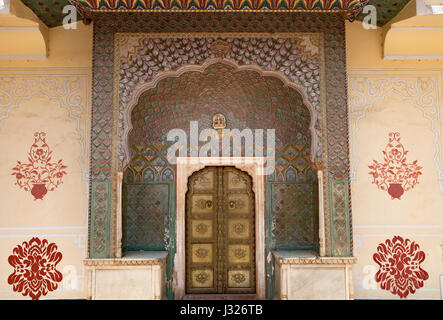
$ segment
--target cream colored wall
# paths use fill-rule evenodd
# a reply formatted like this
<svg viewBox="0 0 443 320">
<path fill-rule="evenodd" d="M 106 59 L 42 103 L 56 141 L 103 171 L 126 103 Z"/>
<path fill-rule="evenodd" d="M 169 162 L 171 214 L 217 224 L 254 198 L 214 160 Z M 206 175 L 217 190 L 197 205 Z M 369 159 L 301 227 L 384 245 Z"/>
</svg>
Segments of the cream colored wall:
<svg viewBox="0 0 443 320">
<path fill-rule="evenodd" d="M 0 48 L 0 59 L 4 59 L 8 57 L 21 57 L 43 58 L 47 57 L 48 34 L 49 30 L 47 26 L 39 19 L 31 9 L 26 6 L 19 0 L 10 0 L 8 5 L 0 14 L 0 42 L 3 44 Z"/>
<path fill-rule="evenodd" d="M 80 22 L 77 30 L 66 30 L 62 27 L 49 29 L 49 55 L 47 59 L 31 60 L 8 60 L 0 59 L 0 147 L 1 151 L 0 172 L 0 273 L 2 277 L 0 284 L 0 299 L 30 299 L 12 290 L 12 286 L 8 284 L 7 279 L 14 269 L 7 261 L 16 246 L 35 237 L 56 243 L 63 256 L 57 267 L 64 277 L 57 290 L 41 297 L 41 299 L 62 298 L 87 298 L 86 271 L 82 263 L 87 253 L 87 237 L 89 140 L 91 101 L 92 25 L 86 26 Z M 63 178 L 63 183 L 53 191 L 49 191 L 42 200 L 35 200 L 29 191 L 25 191 L 17 186 L 15 177 L 11 174 L 18 161 L 28 163 L 28 152 L 34 141 L 34 132 L 46 132 L 46 141 L 52 151 L 52 162 L 62 159 L 63 164 L 67 166 L 67 173 Z"/>
<path fill-rule="evenodd" d="M 374 280 L 378 267 L 372 257 L 377 251 L 377 246 L 396 235 L 415 241 L 426 256 L 421 266 L 429 275 L 422 288 L 408 295 L 408 299 L 441 299 L 440 277 L 443 273 L 443 170 L 442 153 L 443 95 L 443 60 L 425 61 L 395 61 L 383 60 L 383 29 L 365 30 L 360 22 L 346 23 L 348 78 L 350 142 L 352 185 L 352 212 L 354 239 L 354 254 L 358 261 L 354 268 L 355 298 L 396 299 L 400 298 L 381 288 Z M 389 132 L 400 132 L 401 141 L 408 153 L 406 157 L 408 163 L 417 160 L 423 174 L 418 178 L 419 184 L 404 193 L 400 200 L 391 198 L 386 191 L 379 190 L 373 182 L 368 167 L 375 160 L 383 162 L 383 152 L 388 142 Z"/>
</svg>

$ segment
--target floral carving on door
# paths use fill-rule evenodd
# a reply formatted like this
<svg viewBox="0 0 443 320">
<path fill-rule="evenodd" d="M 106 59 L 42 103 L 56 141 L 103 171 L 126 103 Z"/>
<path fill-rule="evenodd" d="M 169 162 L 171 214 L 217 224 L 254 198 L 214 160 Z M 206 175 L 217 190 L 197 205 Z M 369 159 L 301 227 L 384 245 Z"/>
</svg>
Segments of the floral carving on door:
<svg viewBox="0 0 443 320">
<path fill-rule="evenodd" d="M 409 190 L 419 183 L 417 178 L 423 173 L 419 170 L 423 168 L 417 164 L 417 160 L 410 163 L 406 162 L 406 156 L 408 152 L 400 141 L 400 133 L 391 133 L 389 135 L 389 142 L 384 151 L 384 162 L 380 162 L 373 160 L 373 165 L 367 166 L 372 170 L 368 173 L 374 177 L 372 183 L 377 185 L 379 189 L 387 191 L 391 198 L 392 199 L 400 199 L 404 192 Z"/>
<path fill-rule="evenodd" d="M 14 272 L 8 278 L 8 284 L 13 285 L 13 291 L 22 293 L 23 296 L 29 296 L 34 300 L 38 300 L 42 295 L 44 296 L 50 291 L 55 291 L 58 287 L 58 282 L 62 281 L 63 277 L 62 273 L 56 269 L 57 265 L 62 260 L 62 253 L 58 251 L 56 243 L 50 243 L 45 239 L 41 240 L 37 236 L 26 242 L 24 242 L 13 249 L 13 254 L 9 256 L 8 261 L 11 266 L 14 267 Z"/>
<path fill-rule="evenodd" d="M 400 236 L 394 236 L 393 239 L 387 239 L 384 243 L 380 243 L 377 248 L 377 252 L 373 256 L 373 260 L 379 265 L 379 269 L 376 275 L 376 281 L 379 282 L 382 289 L 389 291 L 393 294 L 406 299 L 409 294 L 414 294 L 416 290 L 423 287 L 424 281 L 428 279 L 429 275 L 426 271 L 422 269 L 421 265 L 425 259 L 425 253 L 421 251 L 419 245 L 409 239 L 404 239 Z"/>
<path fill-rule="evenodd" d="M 46 133 L 42 132 L 36 132 L 34 135 L 34 142 L 32 145 L 28 154 L 28 159 L 29 163 L 24 163 L 17 161 L 17 165 L 13 169 L 12 175 L 15 175 L 16 179 L 16 183 L 15 184 L 26 191 L 30 191 L 34 198 L 34 200 L 41 199 L 41 201 L 48 191 L 53 191 L 63 182 L 62 179 L 67 172 L 64 170 L 68 167 L 62 164 L 62 160 L 55 162 L 50 162 L 52 158 L 52 152 L 46 142 Z"/>
</svg>

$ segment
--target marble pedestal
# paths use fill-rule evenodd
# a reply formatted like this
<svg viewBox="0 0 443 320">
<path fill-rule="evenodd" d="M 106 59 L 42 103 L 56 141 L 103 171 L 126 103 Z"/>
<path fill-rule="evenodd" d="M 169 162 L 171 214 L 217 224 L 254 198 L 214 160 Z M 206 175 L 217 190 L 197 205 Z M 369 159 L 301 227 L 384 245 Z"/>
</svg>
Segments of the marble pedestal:
<svg viewBox="0 0 443 320">
<path fill-rule="evenodd" d="M 159 251 L 153 251 L 149 252 L 142 251 L 138 252 L 128 252 L 124 254 L 122 258 L 100 259 L 85 259 L 84 264 L 87 270 L 89 291 L 88 298 L 92 300 L 159 300 L 165 298 L 165 267 L 167 252 Z"/>
<path fill-rule="evenodd" d="M 283 300 L 348 300 L 353 299 L 352 269 L 357 259 L 353 257 L 320 257 L 315 253 L 311 251 L 274 251 L 275 265 L 276 289 L 275 298 Z"/>
</svg>

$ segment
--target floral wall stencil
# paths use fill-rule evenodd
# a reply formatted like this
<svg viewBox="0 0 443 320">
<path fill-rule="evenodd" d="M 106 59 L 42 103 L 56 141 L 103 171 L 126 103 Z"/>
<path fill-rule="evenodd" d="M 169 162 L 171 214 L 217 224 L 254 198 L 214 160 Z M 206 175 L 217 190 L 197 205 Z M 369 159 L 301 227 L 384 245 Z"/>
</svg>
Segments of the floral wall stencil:
<svg viewBox="0 0 443 320">
<path fill-rule="evenodd" d="M 423 287 L 424 281 L 428 279 L 428 273 L 421 268 L 421 264 L 425 259 L 425 253 L 419 250 L 419 245 L 408 239 L 404 239 L 400 236 L 394 236 L 392 240 L 388 238 L 384 243 L 378 244 L 377 251 L 373 256 L 374 261 L 378 264 L 380 268 L 376 274 L 376 281 L 379 282 L 382 289 L 389 291 L 393 294 L 406 299 L 409 294 L 415 293 L 416 289 Z"/>
<path fill-rule="evenodd" d="M 378 161 L 374 160 L 372 165 L 368 166 L 372 171 L 368 173 L 373 176 L 372 184 L 376 184 L 379 189 L 386 190 L 391 197 L 391 199 L 400 199 L 404 192 L 409 190 L 418 184 L 418 176 L 422 174 L 421 171 L 422 167 L 418 166 L 416 160 L 411 163 L 406 163 L 406 156 L 408 152 L 404 148 L 404 147 L 400 141 L 400 133 L 389 133 L 389 143 L 383 152 L 384 156 L 384 163 L 379 163 Z"/>
<path fill-rule="evenodd" d="M 24 296 L 29 296 L 34 300 L 38 300 L 42 295 L 44 296 L 50 291 L 55 291 L 58 287 L 58 282 L 61 282 L 63 278 L 62 273 L 56 269 L 57 264 L 62 260 L 62 253 L 58 251 L 56 243 L 50 243 L 45 239 L 41 240 L 34 236 L 29 242 L 24 242 L 13 249 L 13 254 L 8 257 L 9 264 L 14 267 L 14 272 L 8 278 L 8 284 L 12 285 L 15 292 L 20 292 Z"/>
<path fill-rule="evenodd" d="M 51 156 L 52 152 L 46 142 L 46 133 L 42 132 L 37 132 L 33 135 L 35 140 L 28 154 L 28 159 L 29 163 L 25 164 L 18 161 L 17 166 L 12 169 L 13 171 L 12 175 L 15 175 L 17 180 L 16 183 L 19 187 L 31 192 L 35 199 L 33 200 L 41 199 L 41 201 L 48 191 L 52 191 L 59 186 L 62 182 L 63 175 L 66 175 L 66 166 L 62 164 L 62 160 L 51 163 Z"/>
</svg>

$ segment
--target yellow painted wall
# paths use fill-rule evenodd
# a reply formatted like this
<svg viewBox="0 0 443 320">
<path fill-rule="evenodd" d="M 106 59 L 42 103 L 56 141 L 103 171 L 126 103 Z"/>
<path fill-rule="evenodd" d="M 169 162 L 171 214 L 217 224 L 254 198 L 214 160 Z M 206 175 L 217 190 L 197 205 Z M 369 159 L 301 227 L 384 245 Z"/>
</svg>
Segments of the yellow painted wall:
<svg viewBox="0 0 443 320">
<path fill-rule="evenodd" d="M 355 255 L 358 259 L 354 272 L 355 298 L 399 298 L 381 288 L 373 279 L 377 266 L 372 257 L 381 243 L 397 234 L 418 243 L 427 256 L 422 265 L 429 275 L 422 288 L 407 298 L 440 299 L 440 276 L 443 272 L 443 181 L 439 179 L 439 170 L 443 170 L 441 136 L 443 104 L 443 61 L 383 61 L 383 30 L 364 30 L 360 22 L 346 23 L 349 87 L 350 133 L 352 181 L 352 210 Z M 5 279 L 14 269 L 6 262 L 15 246 L 36 236 L 56 243 L 63 256 L 58 268 L 66 277 L 57 291 L 48 293 L 44 298 L 87 298 L 85 271 L 81 261 L 87 255 L 87 209 L 88 205 L 87 184 L 91 99 L 92 24 L 88 26 L 78 23 L 78 30 L 65 30 L 61 27 L 49 29 L 49 58 L 39 60 L 0 60 L 0 146 L 2 153 L 0 164 L 1 207 L 0 212 L 0 274 L 4 275 L 0 285 L 0 299 L 24 298 L 14 291 Z M 15 178 L 11 173 L 18 160 L 26 163 L 34 132 L 47 132 L 47 142 L 53 153 L 53 160 L 61 159 L 68 169 L 62 185 L 47 194 L 43 200 L 34 200 L 31 194 L 14 185 Z M 409 152 L 407 156 L 408 162 L 416 160 L 423 169 L 417 186 L 403 195 L 401 200 L 391 198 L 373 184 L 368 167 L 374 160 L 382 161 L 389 132 L 401 132 L 401 141 Z M 74 274 L 79 282 L 73 286 Z"/>
<path fill-rule="evenodd" d="M 88 204 L 89 142 L 91 99 L 92 25 L 86 26 L 79 22 L 77 30 L 66 30 L 62 27 L 49 29 L 49 55 L 48 59 L 30 60 L 0 60 L 0 146 L 1 150 L 0 173 L 0 263 L 0 299 L 30 299 L 14 291 L 7 281 L 14 268 L 8 264 L 8 259 L 16 246 L 35 237 L 55 243 L 63 256 L 57 268 L 63 275 L 63 279 L 56 291 L 50 293 L 40 299 L 65 298 L 87 298 L 86 274 L 81 260 L 87 256 L 87 224 Z M 63 183 L 53 191 L 49 191 L 42 200 L 35 200 L 29 191 L 25 191 L 15 184 L 16 178 L 11 174 L 18 161 L 28 163 L 28 152 L 34 141 L 34 132 L 45 132 L 47 144 L 52 152 L 52 163 L 61 159 L 66 168 L 67 173 L 63 178 Z"/>
<path fill-rule="evenodd" d="M 354 253 L 358 260 L 354 270 L 355 298 L 399 299 L 398 296 L 380 288 L 380 284 L 374 281 L 378 266 L 373 259 L 373 254 L 377 252 L 377 246 L 396 235 L 401 236 L 417 243 L 426 256 L 421 266 L 429 275 L 429 279 L 424 282 L 424 286 L 413 294 L 408 295 L 408 299 L 441 299 L 440 277 L 443 273 L 443 172 L 441 131 L 443 122 L 443 60 L 427 61 L 393 61 L 383 60 L 383 29 L 365 30 L 360 22 L 346 24 L 347 40 L 348 84 L 352 185 L 352 213 L 354 237 Z M 406 156 L 408 164 L 416 159 L 422 168 L 416 187 L 405 192 L 400 200 L 391 198 L 386 191 L 379 190 L 373 182 L 368 167 L 375 160 L 383 162 L 383 152 L 388 142 L 389 132 L 400 132 L 401 142 L 408 152 Z"/>
</svg>

